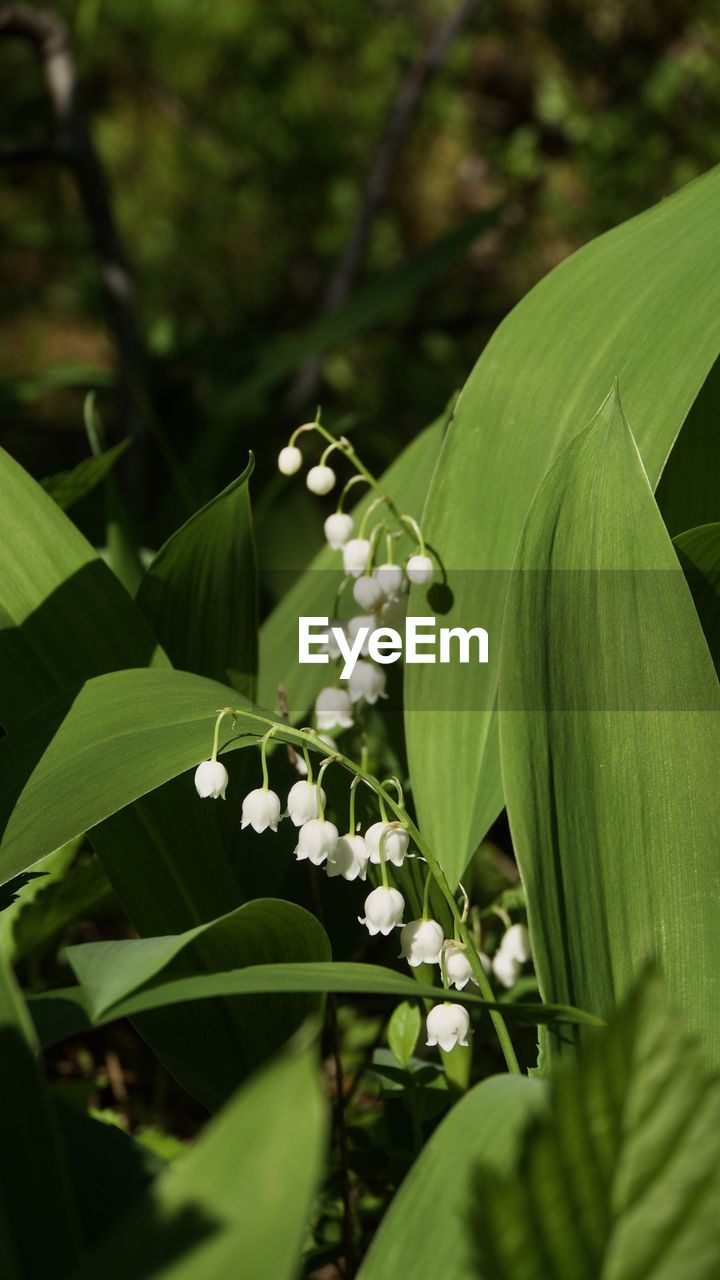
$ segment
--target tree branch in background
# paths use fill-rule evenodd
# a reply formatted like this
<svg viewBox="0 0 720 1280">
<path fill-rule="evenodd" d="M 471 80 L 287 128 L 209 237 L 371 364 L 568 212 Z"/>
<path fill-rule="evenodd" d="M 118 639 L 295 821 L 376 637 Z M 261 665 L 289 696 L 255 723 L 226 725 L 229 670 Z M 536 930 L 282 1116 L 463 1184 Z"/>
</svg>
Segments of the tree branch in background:
<svg viewBox="0 0 720 1280">
<path fill-rule="evenodd" d="M 134 284 L 114 218 L 105 173 L 93 143 L 78 89 L 75 65 L 68 29 L 60 16 L 50 9 L 36 9 L 23 4 L 0 5 L 0 37 L 24 39 L 35 50 L 50 98 L 55 122 L 55 141 L 41 147 L 6 149 L 0 158 L 10 161 L 60 160 L 72 170 L 97 253 L 109 325 L 118 354 L 123 433 L 133 436 L 135 443 L 128 460 L 128 478 L 133 490 L 132 499 L 142 510 L 147 502 L 147 463 L 146 444 L 149 421 L 149 409 L 145 385 L 145 355 L 137 321 Z"/>
<path fill-rule="evenodd" d="M 456 12 L 439 26 L 406 76 L 401 82 L 392 104 L 385 129 L 370 170 L 352 231 L 328 284 L 322 300 L 321 314 L 329 313 L 347 297 L 360 269 L 374 221 L 386 197 L 391 176 L 403 144 L 420 106 L 423 94 L 433 76 L 440 68 L 454 39 L 466 24 L 477 6 L 479 0 L 462 0 Z M 287 409 L 294 412 L 314 397 L 320 379 L 322 356 L 313 356 L 302 364 L 287 397 Z"/>
</svg>

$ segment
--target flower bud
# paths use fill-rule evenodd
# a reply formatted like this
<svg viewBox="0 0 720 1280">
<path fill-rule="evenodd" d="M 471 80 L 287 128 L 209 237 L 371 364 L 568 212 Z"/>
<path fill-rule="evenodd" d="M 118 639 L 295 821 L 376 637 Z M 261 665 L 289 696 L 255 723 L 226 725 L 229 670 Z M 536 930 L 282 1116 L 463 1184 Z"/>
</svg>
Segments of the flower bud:
<svg viewBox="0 0 720 1280">
<path fill-rule="evenodd" d="M 473 972 L 467 955 L 463 949 L 455 943 L 451 943 L 446 946 L 444 956 L 445 971 L 449 985 L 454 986 L 459 990 L 463 990 L 469 981 L 475 982 Z"/>
<path fill-rule="evenodd" d="M 366 629 L 367 633 L 363 641 L 360 652 L 363 657 L 367 657 L 369 652 L 369 646 L 370 638 L 377 626 L 375 616 L 368 614 L 363 615 L 358 615 L 348 620 L 345 626 L 345 634 L 351 646 L 353 646 L 360 630 Z"/>
<path fill-rule="evenodd" d="M 336 482 L 336 477 L 334 471 L 330 467 L 323 464 L 319 464 L 311 468 L 308 473 L 306 479 L 307 488 L 313 493 L 319 496 L 323 496 L 329 493 L 333 488 Z"/>
<path fill-rule="evenodd" d="M 501 985 L 510 989 L 515 983 L 520 975 L 522 966 L 516 957 L 504 951 L 502 945 L 493 958 L 492 965 L 494 976 Z"/>
<path fill-rule="evenodd" d="M 317 786 L 307 781 L 298 781 L 292 786 L 288 795 L 287 806 L 288 815 L 295 826 L 299 827 L 318 816 Z M 324 806 L 326 798 L 323 789 L 322 800 Z"/>
<path fill-rule="evenodd" d="M 370 893 L 365 902 L 365 917 L 359 917 L 359 922 L 365 925 L 372 936 L 380 933 L 387 935 L 396 927 L 402 924 L 402 919 L 405 903 L 402 895 L 397 889 L 380 886 Z"/>
<path fill-rule="evenodd" d="M 343 548 L 343 565 L 345 573 L 358 578 L 364 572 L 367 566 L 370 553 L 370 541 L 361 537 L 347 541 Z"/>
<path fill-rule="evenodd" d="M 362 698 L 370 705 L 374 705 L 380 697 L 385 697 L 386 677 L 384 670 L 367 659 L 358 659 L 348 682 L 348 690 L 353 704 Z"/>
<path fill-rule="evenodd" d="M 202 798 L 225 798 L 225 793 L 228 782 L 228 774 L 226 768 L 219 760 L 207 760 L 200 763 L 195 771 L 194 780 L 197 793 Z"/>
<path fill-rule="evenodd" d="M 353 530 L 353 520 L 350 515 L 340 512 L 335 512 L 326 518 L 324 525 L 325 536 L 328 544 L 333 550 L 341 550 L 348 541 Z"/>
<path fill-rule="evenodd" d="M 315 716 L 319 730 L 332 730 L 336 728 L 346 729 L 352 727 L 353 723 L 352 704 L 350 696 L 346 690 L 332 687 L 327 687 L 320 692 L 315 703 Z"/>
<path fill-rule="evenodd" d="M 356 602 L 368 613 L 382 603 L 384 596 L 382 587 L 375 577 L 367 575 L 363 575 L 355 580 L 353 587 L 353 596 Z"/>
<path fill-rule="evenodd" d="M 431 559 L 425 555 L 415 554 L 408 559 L 405 568 L 408 579 L 415 585 L 424 585 L 431 581 L 433 576 L 433 564 Z"/>
<path fill-rule="evenodd" d="M 294 851 L 297 860 L 309 860 L 313 865 L 320 866 L 326 858 L 334 854 L 338 841 L 338 832 L 336 826 L 330 822 L 316 818 L 310 820 L 301 827 L 298 834 L 298 842 Z"/>
<path fill-rule="evenodd" d="M 383 833 L 387 832 L 383 847 L 383 853 L 386 861 L 391 863 L 398 867 L 402 865 L 408 850 L 409 840 L 408 832 L 403 827 L 394 827 L 383 822 L 376 822 L 365 832 L 365 839 L 370 857 L 370 861 L 374 864 L 380 864 L 381 860 L 380 851 L 380 841 Z"/>
<path fill-rule="evenodd" d="M 368 854 L 364 839 L 359 835 L 348 834 L 339 838 L 335 851 L 328 858 L 326 870 L 329 877 L 341 876 L 347 880 L 352 881 L 358 878 L 365 880 L 367 872 Z"/>
<path fill-rule="evenodd" d="M 424 963 L 433 964 L 439 961 L 444 939 L 443 930 L 439 923 L 431 919 L 417 919 L 405 925 L 401 932 L 401 954 L 412 968 Z"/>
<path fill-rule="evenodd" d="M 522 965 L 531 959 L 530 942 L 528 930 L 523 924 L 513 924 L 507 929 L 500 943 L 500 949 L 507 955 L 515 959 Z"/>
<path fill-rule="evenodd" d="M 280 817 L 281 807 L 280 799 L 274 791 L 263 788 L 257 788 L 248 794 L 243 801 L 241 829 L 245 829 L 249 824 L 258 834 L 269 828 L 276 832 Z"/>
<path fill-rule="evenodd" d="M 278 456 L 278 468 L 281 473 L 287 476 L 292 476 L 298 472 L 302 464 L 303 459 L 301 451 L 297 446 L 290 445 L 282 448 Z"/>
<path fill-rule="evenodd" d="M 444 1051 L 449 1052 L 457 1045 L 467 1047 L 468 1043 L 467 1039 L 470 1027 L 469 1017 L 465 1009 L 460 1005 L 446 1003 L 434 1006 L 429 1012 L 426 1023 L 428 1036 L 426 1043 L 430 1046 L 439 1045 Z"/>
<path fill-rule="evenodd" d="M 405 581 L 403 569 L 399 566 L 394 564 L 384 564 L 375 569 L 375 576 L 387 601 L 394 600 L 402 593 Z"/>
</svg>

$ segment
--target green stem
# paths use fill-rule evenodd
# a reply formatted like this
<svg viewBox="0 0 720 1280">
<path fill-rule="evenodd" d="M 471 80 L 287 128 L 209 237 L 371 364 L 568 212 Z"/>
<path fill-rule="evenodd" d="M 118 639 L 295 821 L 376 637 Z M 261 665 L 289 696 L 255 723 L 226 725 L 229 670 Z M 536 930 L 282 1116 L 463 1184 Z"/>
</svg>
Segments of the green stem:
<svg viewBox="0 0 720 1280">
<path fill-rule="evenodd" d="M 261 743 L 261 759 L 263 782 L 263 790 L 269 790 L 269 779 L 267 763 L 267 749 L 269 740 L 274 736 L 275 730 L 275 725 L 263 737 Z"/>
<path fill-rule="evenodd" d="M 214 731 L 213 744 L 211 758 L 212 763 L 216 761 L 219 748 L 219 738 L 220 728 L 222 721 L 226 715 L 230 714 L 229 708 L 224 708 L 220 710 L 217 718 Z"/>
<path fill-rule="evenodd" d="M 384 888 L 390 888 L 386 862 L 385 843 L 389 832 L 386 830 L 382 832 L 379 843 L 379 851 L 381 875 Z"/>
<path fill-rule="evenodd" d="M 333 754 L 325 759 L 319 768 L 317 782 L 317 801 L 318 817 L 320 821 L 324 821 L 325 815 L 322 794 L 322 783 L 325 771 L 332 762 L 338 758 Z"/>
<path fill-rule="evenodd" d="M 302 749 L 307 771 L 307 780 L 311 785 L 313 784 L 314 776 L 310 755 L 306 744 L 304 742 Z"/>
<path fill-rule="evenodd" d="M 430 887 L 432 878 L 429 868 L 428 868 L 425 879 L 423 897 L 422 920 L 429 920 L 429 907 Z"/>
<path fill-rule="evenodd" d="M 355 835 L 355 800 L 357 787 L 362 780 L 356 775 L 351 782 L 350 791 L 349 810 L 348 835 Z"/>
</svg>

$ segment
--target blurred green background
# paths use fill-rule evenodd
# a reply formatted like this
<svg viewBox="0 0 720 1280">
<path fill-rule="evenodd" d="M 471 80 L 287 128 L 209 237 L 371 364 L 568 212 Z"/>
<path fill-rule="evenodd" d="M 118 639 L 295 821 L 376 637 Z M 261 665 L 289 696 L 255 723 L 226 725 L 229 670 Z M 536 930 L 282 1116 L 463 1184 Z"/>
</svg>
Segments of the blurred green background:
<svg viewBox="0 0 720 1280">
<path fill-rule="evenodd" d="M 109 186 L 114 217 L 136 287 L 136 321 L 141 343 L 140 438 L 121 465 L 123 486 L 143 543 L 156 546 L 187 513 L 241 471 L 251 447 L 259 457 L 252 488 L 256 499 L 274 473 L 274 458 L 288 431 L 322 403 L 326 421 L 351 432 L 363 455 L 379 469 L 449 402 L 501 318 L 533 283 L 580 244 L 657 200 L 720 160 L 720 11 L 703 0 L 511 0 L 467 5 L 464 23 L 419 94 L 344 300 L 323 317 L 323 304 L 357 219 L 377 155 L 387 155 L 398 94 L 408 95 L 427 52 L 459 9 L 458 0 L 225 0 L 63 0 L 56 9 L 66 22 L 90 125 Z M 72 466 L 89 452 L 81 418 L 84 393 L 94 387 L 111 440 L 136 429 L 117 384 L 117 344 L 105 310 L 100 264 L 71 165 L 45 153 L 54 130 L 47 85 L 31 41 L 0 38 L 2 199 L 1 397 L 0 442 L 40 477 Z M 264 507 L 284 494 L 285 526 L 310 539 L 318 521 L 299 486 L 283 490 L 273 480 Z M 175 484 L 168 476 L 168 450 L 178 459 Z M 92 502 L 76 518 L 92 528 Z"/>
</svg>

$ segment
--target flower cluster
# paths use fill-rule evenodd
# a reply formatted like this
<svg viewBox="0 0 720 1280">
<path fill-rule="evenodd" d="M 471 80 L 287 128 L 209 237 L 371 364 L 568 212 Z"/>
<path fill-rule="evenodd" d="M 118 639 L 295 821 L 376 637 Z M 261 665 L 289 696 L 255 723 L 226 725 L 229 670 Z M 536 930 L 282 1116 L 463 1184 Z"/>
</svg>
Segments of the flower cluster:
<svg viewBox="0 0 720 1280">
<path fill-rule="evenodd" d="M 335 487 L 337 476 L 327 461 L 333 452 L 340 452 L 355 470 L 342 491 L 335 511 L 326 518 L 324 528 L 327 543 L 332 550 L 341 553 L 344 578 L 338 593 L 338 604 L 346 587 L 351 587 L 353 602 L 362 611 L 343 622 L 333 619 L 333 627 L 342 628 L 350 644 L 354 643 L 361 629 L 367 630 L 359 659 L 348 679 L 322 690 L 315 703 L 315 719 L 318 730 L 329 732 L 345 731 L 354 725 L 358 702 L 373 706 L 386 695 L 386 677 L 382 666 L 368 658 L 368 644 L 373 633 L 401 625 L 406 609 L 406 594 L 410 584 L 425 585 L 432 581 L 434 571 L 433 562 L 426 552 L 422 531 L 413 517 L 400 513 L 357 457 L 349 441 L 344 437 L 334 439 L 318 420 L 298 427 L 278 456 L 279 471 L 288 476 L 298 473 L 302 465 L 303 455 L 296 442 L 303 432 L 316 432 L 329 441 L 318 462 L 308 470 L 306 480 L 308 490 L 323 497 Z M 365 482 L 377 491 L 377 496 L 368 506 L 357 531 L 352 516 L 343 510 L 344 501 L 350 489 L 358 482 Z M 400 564 L 395 561 L 396 541 L 410 538 L 416 547 Z M 333 638 L 329 647 L 329 658 L 336 661 L 340 656 Z M 381 506 L 386 517 L 371 522 Z M 385 546 L 384 557 L 380 554 L 381 544 Z"/>
</svg>

